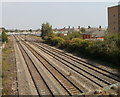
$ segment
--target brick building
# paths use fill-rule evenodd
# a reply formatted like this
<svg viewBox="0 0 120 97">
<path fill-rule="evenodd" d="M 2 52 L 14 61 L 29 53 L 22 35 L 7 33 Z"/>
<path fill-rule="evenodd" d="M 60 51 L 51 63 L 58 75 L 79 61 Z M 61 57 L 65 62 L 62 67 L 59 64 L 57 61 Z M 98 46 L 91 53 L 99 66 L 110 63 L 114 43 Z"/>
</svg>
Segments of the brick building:
<svg viewBox="0 0 120 97">
<path fill-rule="evenodd" d="M 109 7 L 108 10 L 108 28 L 109 32 L 114 33 L 119 33 L 120 35 L 120 5 L 116 5 L 118 6 Z"/>
<path fill-rule="evenodd" d="M 89 40 L 87 39 L 94 40 L 104 40 L 105 32 L 105 30 L 97 30 L 93 32 L 81 33 L 82 37 L 82 39 L 86 39 Z"/>
</svg>

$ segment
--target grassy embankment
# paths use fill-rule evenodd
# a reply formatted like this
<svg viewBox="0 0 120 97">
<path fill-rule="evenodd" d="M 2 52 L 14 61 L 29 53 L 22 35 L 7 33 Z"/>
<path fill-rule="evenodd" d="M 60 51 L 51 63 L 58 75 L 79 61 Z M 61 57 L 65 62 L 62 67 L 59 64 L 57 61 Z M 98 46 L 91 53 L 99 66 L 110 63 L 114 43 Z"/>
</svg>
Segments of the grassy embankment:
<svg viewBox="0 0 120 97">
<path fill-rule="evenodd" d="M 5 95 L 13 95 L 17 94 L 16 89 L 16 81 L 17 75 L 16 70 L 15 53 L 13 43 L 12 37 L 10 35 L 7 44 L 6 42 L 5 48 L 2 49 L 2 79 L 3 77 L 2 82 L 3 87 L 2 94 Z"/>
</svg>

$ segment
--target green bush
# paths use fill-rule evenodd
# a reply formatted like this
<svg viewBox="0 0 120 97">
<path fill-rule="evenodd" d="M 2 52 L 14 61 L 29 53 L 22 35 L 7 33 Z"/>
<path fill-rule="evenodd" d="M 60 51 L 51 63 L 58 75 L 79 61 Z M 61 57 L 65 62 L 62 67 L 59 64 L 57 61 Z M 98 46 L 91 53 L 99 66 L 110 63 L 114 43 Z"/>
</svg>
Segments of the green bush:
<svg viewBox="0 0 120 97">
<path fill-rule="evenodd" d="M 81 38 L 81 36 L 79 32 L 71 32 L 73 33 L 68 33 L 68 35 L 66 36 L 61 36 L 66 40 L 70 40 L 74 38 Z"/>
<path fill-rule="evenodd" d="M 119 58 L 120 54 L 120 48 L 117 46 L 116 41 L 111 41 L 107 40 L 105 41 L 93 41 L 93 43 L 87 47 L 87 50 L 89 54 L 93 57 L 97 58 L 101 58 L 99 59 L 106 61 L 104 60 L 115 63 L 117 64 L 119 60 L 120 56 Z"/>
<path fill-rule="evenodd" d="M 120 34 L 114 33 L 109 33 L 105 35 L 105 40 L 109 40 L 112 41 L 120 39 Z"/>
<path fill-rule="evenodd" d="M 57 46 L 68 50 L 69 51 L 74 52 L 80 54 L 81 54 L 92 57 L 96 59 L 101 59 L 99 60 L 107 61 L 112 63 L 119 64 L 120 62 L 120 35 L 116 34 L 108 34 L 105 36 L 105 40 L 104 41 L 96 40 L 84 40 L 78 37 L 80 37 L 80 36 L 76 34 L 77 35 L 69 34 L 68 36 L 60 37 L 47 37 L 49 43 L 53 45 L 57 45 Z M 76 37 L 78 38 L 73 38 Z"/>
<path fill-rule="evenodd" d="M 80 51 L 85 54 L 89 54 L 89 47 L 93 45 L 94 41 L 86 40 L 82 41 L 82 42 L 80 46 Z"/>
<path fill-rule="evenodd" d="M 63 37 L 62 33 L 60 32 L 55 35 L 58 37 Z"/>
<path fill-rule="evenodd" d="M 63 44 L 65 40 L 63 38 L 59 37 L 55 37 L 51 40 L 53 45 L 58 45 L 59 46 Z"/>
<path fill-rule="evenodd" d="M 92 46 L 93 42 L 91 41 L 85 40 L 78 38 L 73 38 L 68 44 L 68 48 L 73 52 L 75 52 L 85 54 L 90 52 L 88 51 L 91 44 Z"/>
<path fill-rule="evenodd" d="M 46 43 L 51 44 L 52 44 L 52 40 L 55 36 L 56 35 L 52 32 L 51 32 L 46 36 L 44 36 L 44 39 Z"/>
<path fill-rule="evenodd" d="M 85 44 L 84 43 L 85 40 L 78 38 L 74 38 L 68 43 L 68 47 L 71 51 L 76 52 L 76 51 L 79 52 L 84 48 L 81 47 Z"/>
<path fill-rule="evenodd" d="M 8 38 L 6 32 L 4 31 L 3 30 L 1 35 L 2 37 L 2 42 L 8 42 Z"/>
</svg>

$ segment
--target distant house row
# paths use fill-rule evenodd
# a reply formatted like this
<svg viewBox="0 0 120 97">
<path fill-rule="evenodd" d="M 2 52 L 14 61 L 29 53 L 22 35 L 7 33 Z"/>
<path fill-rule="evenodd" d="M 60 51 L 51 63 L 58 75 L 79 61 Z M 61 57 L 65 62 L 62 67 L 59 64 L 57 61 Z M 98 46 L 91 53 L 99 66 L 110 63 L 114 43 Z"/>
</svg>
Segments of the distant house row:
<svg viewBox="0 0 120 97">
<path fill-rule="evenodd" d="M 100 27 L 96 28 L 92 28 L 89 26 L 88 28 L 84 28 L 85 31 L 83 32 L 81 32 L 81 29 L 84 29 L 79 26 L 77 28 L 73 27 L 72 28 L 69 26 L 67 27 L 66 27 L 59 29 L 55 28 L 57 29 L 53 29 L 53 32 L 56 33 L 60 33 L 64 36 L 69 34 L 70 33 L 79 32 L 81 35 L 83 40 L 84 39 L 90 39 L 94 40 L 99 39 L 100 40 L 104 40 L 105 32 L 106 34 L 106 29 Z M 30 34 L 38 36 L 42 35 L 41 34 L 41 30 L 39 29 L 35 30 L 13 30 L 12 32 L 12 30 L 6 34 Z M 2 30 L 1 31 L 2 33 Z"/>
<path fill-rule="evenodd" d="M 75 31 L 81 31 L 79 30 L 81 29 L 79 25 L 78 28 L 76 28 L 72 27 L 72 29 L 69 25 L 68 27 L 60 28 L 62 29 L 58 29 L 56 28 L 52 30 L 55 32 L 64 32 L 69 33 Z"/>
<path fill-rule="evenodd" d="M 81 32 L 82 27 L 81 29 L 79 25 L 78 28 L 76 28 L 72 27 L 74 28 L 67 27 L 69 28 L 65 28 L 65 27 L 61 29 L 54 29 L 54 33 L 62 33 L 63 37 L 64 36 L 70 33 L 78 32 L 82 35 L 82 39 L 95 39 L 104 40 L 105 32 L 106 34 L 106 29 L 104 28 L 98 27 L 100 28 L 90 28 L 92 27 L 88 28 L 84 28 L 85 30 L 85 32 Z"/>
</svg>

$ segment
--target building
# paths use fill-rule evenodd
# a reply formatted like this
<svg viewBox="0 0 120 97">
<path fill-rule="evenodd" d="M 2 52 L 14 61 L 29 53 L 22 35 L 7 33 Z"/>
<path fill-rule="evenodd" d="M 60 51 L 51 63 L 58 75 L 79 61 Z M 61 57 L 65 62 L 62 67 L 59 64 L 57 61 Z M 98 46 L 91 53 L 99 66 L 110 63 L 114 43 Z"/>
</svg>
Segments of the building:
<svg viewBox="0 0 120 97">
<path fill-rule="evenodd" d="M 109 32 L 114 33 L 120 33 L 120 5 L 116 5 L 118 6 L 109 7 L 108 10 L 108 28 Z"/>
<path fill-rule="evenodd" d="M 97 30 L 93 32 L 91 32 L 81 33 L 82 37 L 82 39 L 83 39 L 90 40 L 88 39 L 93 40 L 104 40 L 105 32 L 106 34 L 105 30 Z"/>
<path fill-rule="evenodd" d="M 53 29 L 53 31 L 55 34 L 60 33 L 64 36 L 65 36 L 70 33 L 76 32 L 80 32 L 80 26 L 77 27 L 79 28 L 72 27 L 72 29 L 69 25 L 68 27 L 65 27 L 58 29 L 57 28 Z"/>
</svg>

